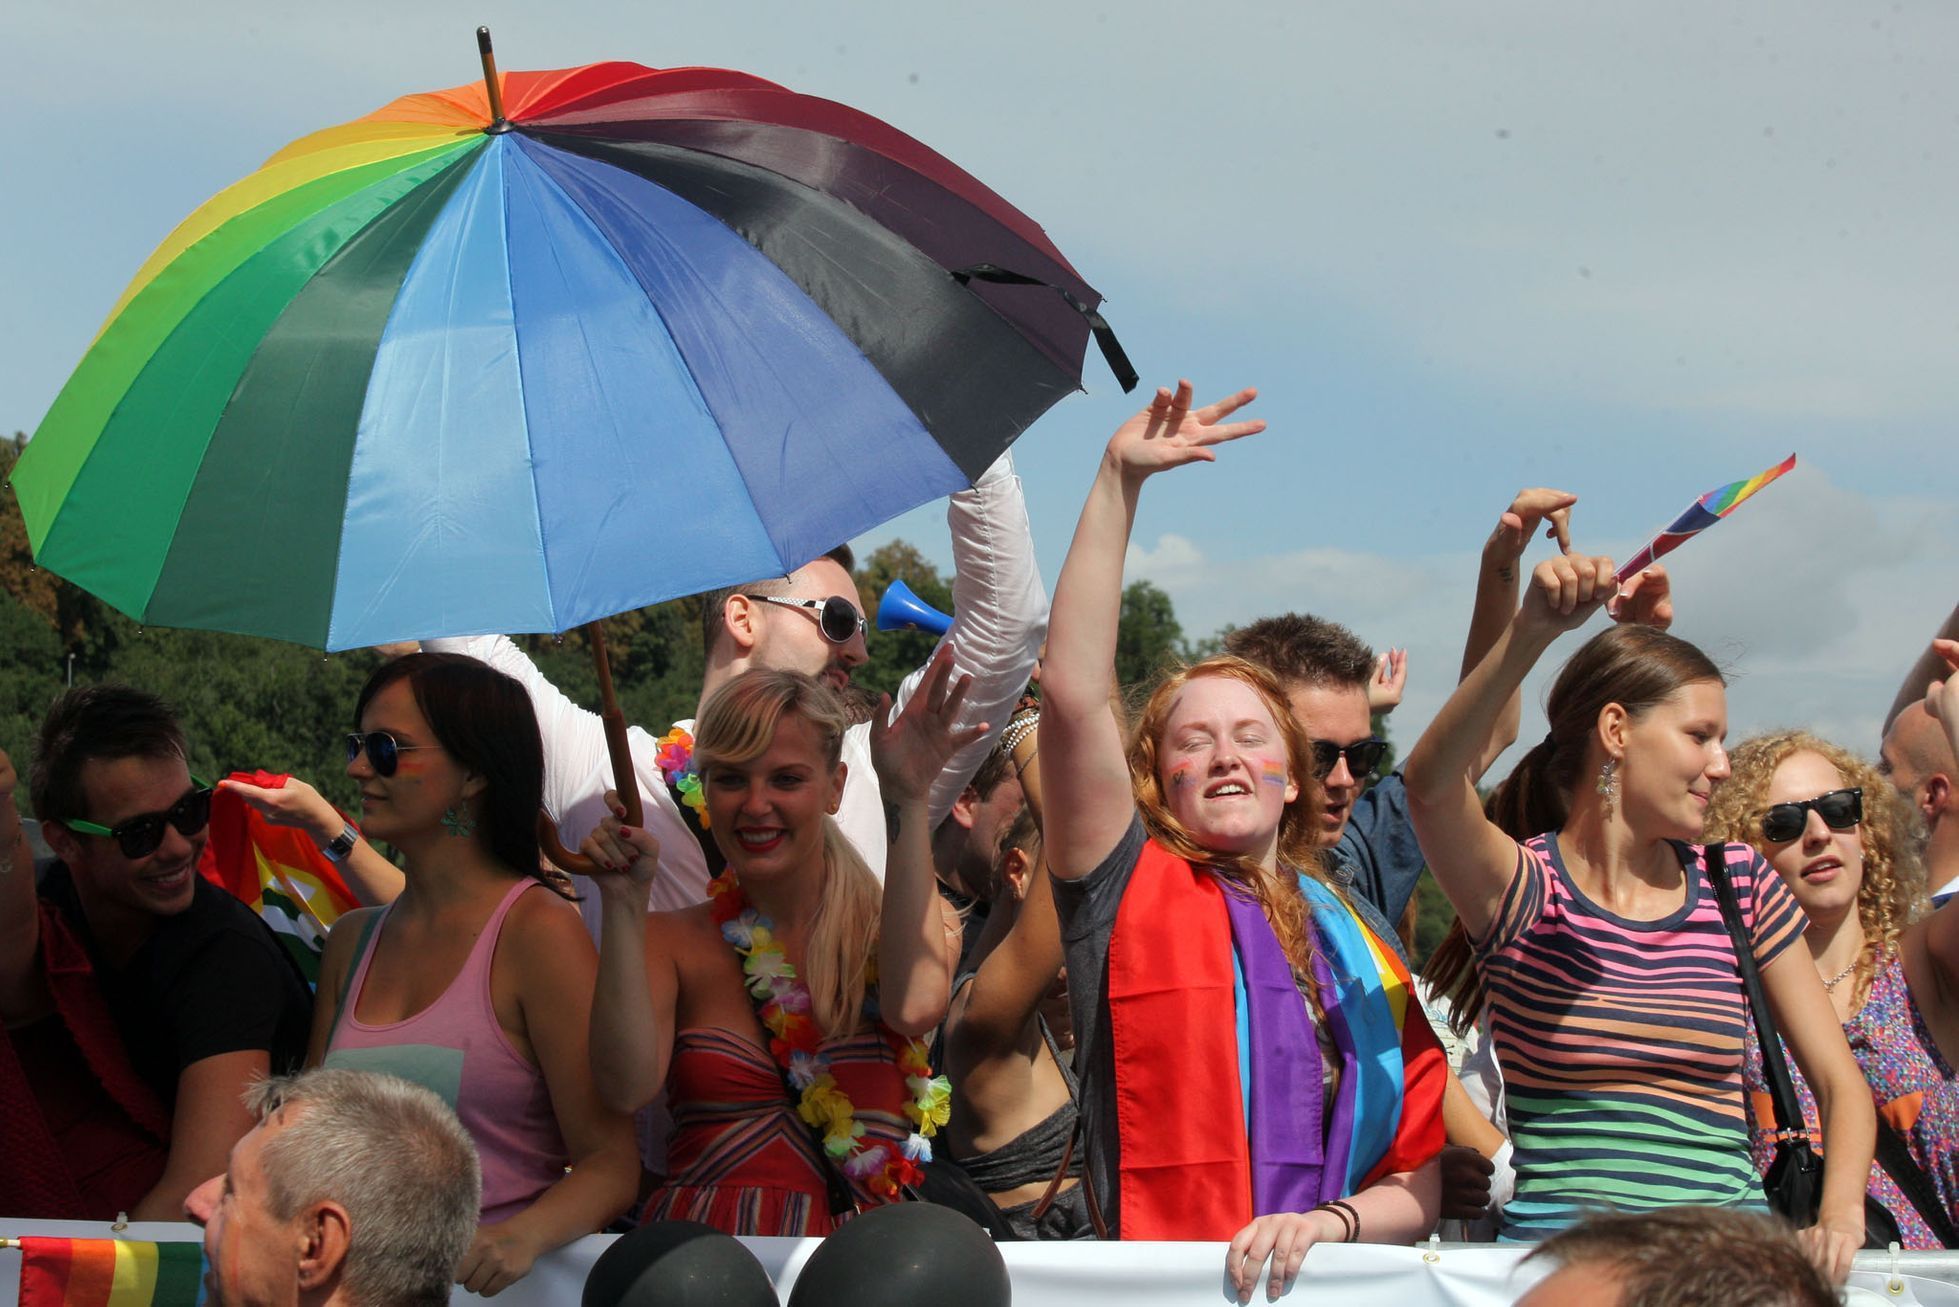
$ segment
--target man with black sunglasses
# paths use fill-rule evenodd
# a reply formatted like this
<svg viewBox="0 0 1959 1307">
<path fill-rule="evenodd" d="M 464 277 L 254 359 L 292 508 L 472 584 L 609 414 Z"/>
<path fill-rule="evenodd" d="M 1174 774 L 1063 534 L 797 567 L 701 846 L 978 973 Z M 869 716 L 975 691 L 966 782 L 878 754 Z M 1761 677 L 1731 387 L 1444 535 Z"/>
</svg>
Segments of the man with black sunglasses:
<svg viewBox="0 0 1959 1307">
<path fill-rule="evenodd" d="M 0 1213 L 107 1219 L 124 1210 L 137 1219 L 176 1220 L 189 1190 L 223 1168 L 230 1148 L 253 1124 L 241 1096 L 252 1079 L 293 1069 L 304 1055 L 312 997 L 296 965 L 252 910 L 199 875 L 197 865 L 208 838 L 211 790 L 188 771 L 182 730 L 160 699 L 129 687 L 102 685 L 71 690 L 53 705 L 40 732 L 30 789 L 44 838 L 59 860 L 37 870 L 18 835 L 14 769 L 0 753 L 0 1039 L 14 1056 L 0 1059 L 0 1153 L 10 1178 L 0 1182 Z"/>
<path fill-rule="evenodd" d="M 973 486 L 946 501 L 954 568 L 954 626 L 945 638 L 954 650 L 955 672 L 973 676 L 959 724 L 987 721 L 994 729 L 955 755 L 932 786 L 931 818 L 941 822 L 991 749 L 1029 679 L 1046 630 L 1047 597 L 1036 566 L 1023 495 L 1009 454 L 1003 454 Z M 781 577 L 764 579 L 706 594 L 702 604 L 703 700 L 737 674 L 755 667 L 804 672 L 848 691 L 854 669 L 866 660 L 865 604 L 855 585 L 851 551 L 843 545 Z M 604 816 L 603 794 L 615 784 L 599 718 L 557 691 L 515 645 L 501 636 L 425 641 L 422 647 L 474 655 L 525 684 L 536 708 L 546 750 L 546 804 L 567 847 L 574 847 Z M 693 723 L 689 718 L 668 728 L 632 729 L 628 737 L 643 800 L 644 823 L 661 842 L 661 869 L 650 890 L 653 909 L 679 909 L 703 900 L 708 877 L 722 865 L 718 850 L 688 803 L 687 774 L 673 766 L 687 755 Z M 850 730 L 843 749 L 848 775 L 836 821 L 880 878 L 886 857 L 887 831 L 879 786 L 869 758 L 867 723 Z M 901 708 L 924 669 L 909 676 L 893 698 Z"/>
</svg>

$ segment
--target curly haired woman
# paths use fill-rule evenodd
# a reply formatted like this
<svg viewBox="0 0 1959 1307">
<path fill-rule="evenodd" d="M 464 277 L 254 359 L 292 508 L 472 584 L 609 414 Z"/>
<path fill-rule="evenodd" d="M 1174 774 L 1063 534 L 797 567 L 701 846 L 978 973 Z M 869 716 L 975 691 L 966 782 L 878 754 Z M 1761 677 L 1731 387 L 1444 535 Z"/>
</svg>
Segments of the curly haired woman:
<svg viewBox="0 0 1959 1307">
<path fill-rule="evenodd" d="M 1731 754 L 1732 775 L 1716 791 L 1707 819 L 1708 838 L 1749 843 L 1775 868 L 1808 916 L 1805 942 L 1858 1064 L 1870 1083 L 1882 1123 L 1902 1136 L 1914 1164 L 1927 1176 L 1948 1219 L 1959 1217 L 1959 1086 L 1948 1051 L 1959 1054 L 1959 1024 L 1945 1001 L 1959 975 L 1959 919 L 1947 913 L 1924 918 L 1924 877 L 1906 827 L 1909 817 L 1893 788 L 1873 766 L 1831 742 L 1798 730 L 1752 738 Z M 1935 1250 L 1945 1245 L 1882 1163 L 1871 1169 L 1868 1193 L 1891 1213 L 1906 1248 Z M 1765 1170 L 1774 1154 L 1773 1123 L 1758 1048 L 1750 1035 L 1745 1075 L 1756 1163 Z M 1808 1086 L 1791 1067 L 1808 1126 L 1816 1134 L 1816 1106 Z"/>
</svg>

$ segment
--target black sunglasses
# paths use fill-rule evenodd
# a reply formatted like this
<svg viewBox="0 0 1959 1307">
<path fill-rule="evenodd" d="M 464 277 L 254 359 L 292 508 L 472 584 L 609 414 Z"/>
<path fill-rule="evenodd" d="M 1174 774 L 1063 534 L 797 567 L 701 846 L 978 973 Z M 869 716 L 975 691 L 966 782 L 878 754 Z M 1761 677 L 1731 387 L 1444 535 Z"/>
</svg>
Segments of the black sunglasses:
<svg viewBox="0 0 1959 1307">
<path fill-rule="evenodd" d="M 193 775 L 193 789 L 165 812 L 138 815 L 122 822 L 113 828 L 80 819 L 66 820 L 62 824 L 74 832 L 116 839 L 123 855 L 132 860 L 144 858 L 155 852 L 163 840 L 166 822 L 188 839 L 205 829 L 209 822 L 214 789 Z"/>
<path fill-rule="evenodd" d="M 399 755 L 403 752 L 435 748 L 440 746 L 402 746 L 389 732 L 374 731 L 364 734 L 353 733 L 346 736 L 347 763 L 351 765 L 364 749 L 376 776 L 385 777 L 395 776 L 399 763 Z"/>
<path fill-rule="evenodd" d="M 1768 808 L 1761 822 L 1762 835 L 1768 842 L 1783 843 L 1799 838 L 1806 826 L 1808 812 L 1814 810 L 1831 830 L 1847 830 L 1859 824 L 1863 816 L 1862 788 L 1845 788 L 1828 792 L 1807 801 L 1776 804 Z"/>
<path fill-rule="evenodd" d="M 1323 779 L 1330 774 L 1342 756 L 1346 757 L 1350 771 L 1357 780 L 1373 773 L 1388 749 L 1388 741 L 1379 737 L 1369 737 L 1343 746 L 1324 741 L 1314 740 L 1312 744 L 1314 775 L 1316 779 Z"/>
<path fill-rule="evenodd" d="M 854 636 L 864 636 L 867 632 L 866 620 L 853 603 L 844 597 L 833 595 L 822 600 L 793 598 L 781 596 L 752 595 L 747 597 L 769 603 L 807 610 L 814 610 L 821 634 L 831 643 L 840 644 L 848 643 Z"/>
</svg>

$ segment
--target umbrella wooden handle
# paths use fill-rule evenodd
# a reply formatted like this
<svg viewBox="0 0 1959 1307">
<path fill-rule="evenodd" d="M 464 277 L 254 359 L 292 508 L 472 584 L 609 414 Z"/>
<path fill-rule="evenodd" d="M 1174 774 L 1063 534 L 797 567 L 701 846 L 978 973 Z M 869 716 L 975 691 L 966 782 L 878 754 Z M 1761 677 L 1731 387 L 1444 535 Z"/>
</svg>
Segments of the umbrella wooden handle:
<svg viewBox="0 0 1959 1307">
<path fill-rule="evenodd" d="M 623 821 L 628 826 L 643 825 L 643 808 L 628 740 L 627 725 L 613 685 L 602 627 L 596 620 L 585 627 L 591 647 L 602 699 L 601 716 L 614 783 L 614 788 L 625 811 Z M 555 822 L 541 809 L 538 820 L 539 844 L 552 863 L 568 873 L 592 876 L 596 867 L 592 860 L 565 848 L 558 837 Z"/>
</svg>

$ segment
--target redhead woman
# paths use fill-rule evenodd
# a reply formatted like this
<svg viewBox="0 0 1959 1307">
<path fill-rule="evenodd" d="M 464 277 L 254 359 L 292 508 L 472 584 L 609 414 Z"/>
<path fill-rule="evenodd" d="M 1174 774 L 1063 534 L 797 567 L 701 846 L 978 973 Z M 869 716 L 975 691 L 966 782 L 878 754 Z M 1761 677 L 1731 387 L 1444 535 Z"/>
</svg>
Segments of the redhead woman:
<svg viewBox="0 0 1959 1307">
<path fill-rule="evenodd" d="M 704 820 L 729 862 L 704 905 L 648 915 L 648 888 L 658 868 L 658 843 L 642 828 L 622 827 L 617 809 L 582 846 L 599 864 L 603 911 L 599 986 L 592 1012 L 591 1043 L 598 1086 L 614 1109 L 632 1111 L 666 1088 L 674 1120 L 667 1181 L 654 1191 L 642 1218 L 695 1220 L 741 1235 L 822 1235 L 855 1210 L 898 1200 L 922 1180 L 950 1093 L 928 1066 L 924 1041 L 946 1013 L 959 937 L 958 919 L 937 893 L 930 857 L 929 790 L 948 757 L 986 729 L 952 727 L 970 678 L 952 684 L 950 650 L 942 650 L 902 714 L 872 731 L 872 749 L 893 838 L 882 888 L 834 820 L 847 774 L 841 755 L 850 719 L 836 691 L 802 673 L 752 670 L 731 680 L 707 699 L 697 725 L 694 749 L 705 796 Z"/>
<path fill-rule="evenodd" d="M 1652 569 L 1620 596 L 1610 560 L 1572 554 L 1540 563 L 1518 613 L 1481 664 L 1463 681 L 1410 755 L 1405 773 L 1416 833 L 1477 954 L 1505 1085 L 1517 1180 L 1499 1237 L 1540 1240 L 1598 1206 L 1638 1210 L 1686 1203 L 1758 1207 L 1764 1200 L 1749 1154 L 1741 1075 L 1746 1010 L 1735 956 L 1709 877 L 1723 874 L 1732 885 L 1774 1017 L 1817 1095 L 1831 1143 L 1819 1222 L 1803 1236 L 1815 1262 L 1841 1282 L 1863 1237 L 1862 1196 L 1874 1133 L 1869 1097 L 1799 938 L 1802 914 L 1779 878 L 1746 846 L 1700 845 L 1712 788 L 1727 775 L 1725 686 L 1717 668 L 1695 647 L 1656 628 L 1672 615 L 1663 571 Z M 1493 715 L 1556 638 L 1614 599 L 1623 623 L 1587 642 L 1562 669 L 1546 701 L 1550 730 L 1498 790 L 1487 818 L 1470 776 Z"/>
<path fill-rule="evenodd" d="M 347 773 L 360 784 L 363 834 L 393 846 L 404 857 L 404 886 L 391 905 L 348 913 L 337 922 L 323 958 L 309 1062 L 392 1073 L 430 1088 L 451 1104 L 476 1143 L 483 1171 L 482 1225 L 457 1280 L 478 1294 L 493 1294 L 527 1272 L 538 1255 L 602 1228 L 631 1203 L 639 1173 L 629 1117 L 602 1105 L 593 1087 L 584 1034 L 597 960 L 576 908 L 542 882 L 535 824 L 542 794 L 542 749 L 529 698 L 514 680 L 462 655 L 418 653 L 385 664 L 370 677 L 358 700 Z"/>
<path fill-rule="evenodd" d="M 1171 677 L 1153 693 L 1128 746 L 1110 706 L 1123 559 L 1141 486 L 1154 473 L 1215 458 L 1212 445 L 1261 431 L 1263 422 L 1225 420 L 1255 396 L 1250 390 L 1194 411 L 1187 382 L 1117 429 L 1105 452 L 1056 589 L 1041 687 L 1045 843 L 1062 930 L 1077 1043 L 1089 1195 L 1107 1228 L 1124 1238 L 1231 1240 L 1226 1269 L 1242 1303 L 1261 1280 L 1276 1298 L 1316 1241 L 1408 1241 L 1427 1233 L 1437 1217 L 1443 1059 L 1395 956 L 1322 876 L 1316 842 L 1321 804 L 1308 742 L 1272 678 L 1232 656 L 1208 660 Z"/>
</svg>

